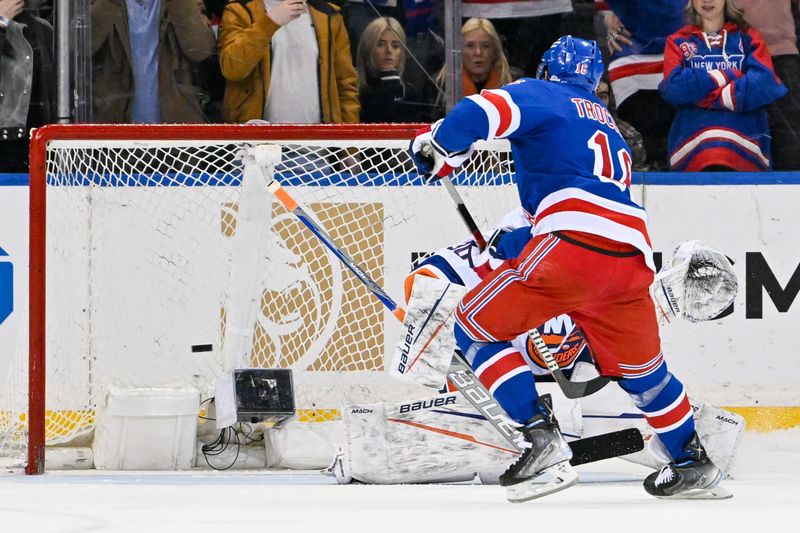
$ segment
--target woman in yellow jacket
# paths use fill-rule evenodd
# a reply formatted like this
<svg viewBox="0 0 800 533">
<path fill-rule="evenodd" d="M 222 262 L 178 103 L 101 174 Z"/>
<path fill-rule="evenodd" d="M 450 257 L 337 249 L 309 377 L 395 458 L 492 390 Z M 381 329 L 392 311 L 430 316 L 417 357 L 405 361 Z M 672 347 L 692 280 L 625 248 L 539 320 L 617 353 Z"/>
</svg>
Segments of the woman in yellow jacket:
<svg viewBox="0 0 800 533">
<path fill-rule="evenodd" d="M 359 121 L 359 105 L 356 73 L 352 63 L 349 40 L 340 11 L 322 0 L 235 0 L 227 4 L 223 13 L 218 40 L 221 70 L 226 82 L 222 114 L 227 122 L 239 123 L 255 119 L 264 119 L 276 122 L 354 123 Z M 314 86 L 307 82 L 316 77 L 318 101 L 306 98 Z M 311 41 L 312 30 L 316 40 L 316 51 Z M 309 64 L 312 57 L 316 57 L 316 65 Z"/>
</svg>

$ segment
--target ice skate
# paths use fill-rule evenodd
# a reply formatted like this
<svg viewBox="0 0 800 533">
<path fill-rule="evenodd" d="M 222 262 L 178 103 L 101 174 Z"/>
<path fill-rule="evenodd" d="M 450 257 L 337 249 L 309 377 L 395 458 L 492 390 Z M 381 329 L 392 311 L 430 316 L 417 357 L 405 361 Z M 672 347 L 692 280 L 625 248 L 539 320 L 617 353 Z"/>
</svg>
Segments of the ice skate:
<svg viewBox="0 0 800 533">
<path fill-rule="evenodd" d="M 689 458 L 681 462 L 671 462 L 662 467 L 659 472 L 654 472 L 647 477 L 644 482 L 644 488 L 650 494 L 659 498 L 684 499 L 724 499 L 733 497 L 731 493 L 719 485 L 723 475 L 722 471 L 712 463 L 695 433 L 688 443 L 686 450 L 689 454 Z"/>
<path fill-rule="evenodd" d="M 507 497 L 509 501 L 516 503 L 530 500 L 563 490 L 573 485 L 577 480 L 577 473 L 569 462 L 572 457 L 572 451 L 560 432 L 558 424 L 553 414 L 550 395 L 543 395 L 537 403 L 540 413 L 531 418 L 521 430 L 530 446 L 500 477 L 500 485 L 507 487 Z"/>
</svg>

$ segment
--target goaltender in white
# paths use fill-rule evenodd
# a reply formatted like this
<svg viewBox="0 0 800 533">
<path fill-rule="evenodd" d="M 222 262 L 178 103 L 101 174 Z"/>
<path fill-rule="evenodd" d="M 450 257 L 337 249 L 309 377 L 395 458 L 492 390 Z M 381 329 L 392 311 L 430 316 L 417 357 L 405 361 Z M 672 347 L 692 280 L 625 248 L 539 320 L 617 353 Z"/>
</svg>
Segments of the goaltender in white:
<svg viewBox="0 0 800 533">
<path fill-rule="evenodd" d="M 452 311 L 466 290 L 522 248 L 530 237 L 530 225 L 520 208 L 506 215 L 489 239 L 487 250 L 481 251 L 472 239 L 440 250 L 416 266 L 406 280 L 406 299 L 410 302 L 403 334 L 396 348 L 390 371 L 394 376 L 444 392 L 408 402 L 353 405 L 344 410 L 346 440 L 333 468 L 339 482 L 394 483 L 440 482 L 473 479 L 477 473 L 484 482 L 496 483 L 499 475 L 519 454 L 471 404 L 444 383 L 454 346 Z M 681 243 L 656 277 L 651 289 L 662 327 L 680 317 L 695 323 L 712 319 L 729 306 L 736 294 L 737 282 L 730 263 L 724 255 L 698 240 Z M 541 383 L 553 394 L 555 412 L 567 440 L 588 437 L 636 426 L 645 437 L 646 449 L 623 458 L 655 469 L 669 460 L 668 454 L 627 393 L 613 384 L 581 400 L 568 400 L 554 384 Z M 743 417 L 690 397 L 697 429 L 713 462 L 726 473 L 731 471 L 745 426 Z M 539 328 L 561 369 L 574 381 L 584 381 L 597 375 L 586 340 L 567 315 L 553 318 Z M 546 365 L 525 334 L 513 342 L 539 380 L 548 374 Z"/>
</svg>

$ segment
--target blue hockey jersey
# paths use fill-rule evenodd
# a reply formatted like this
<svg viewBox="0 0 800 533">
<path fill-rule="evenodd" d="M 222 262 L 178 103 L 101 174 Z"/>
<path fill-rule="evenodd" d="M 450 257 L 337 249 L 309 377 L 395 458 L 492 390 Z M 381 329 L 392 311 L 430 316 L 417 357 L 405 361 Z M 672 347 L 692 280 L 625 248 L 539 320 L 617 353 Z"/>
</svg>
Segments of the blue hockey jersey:
<svg viewBox="0 0 800 533">
<path fill-rule="evenodd" d="M 768 118 L 765 106 L 786 94 L 787 90 L 774 73 L 771 58 L 759 33 L 753 29 L 741 30 L 735 23 L 727 23 L 719 34 L 709 35 L 696 26 L 687 26 L 669 37 L 665 52 L 664 79 L 660 86 L 662 97 L 679 108 L 668 139 L 670 163 L 671 169 L 692 171 L 719 165 L 743 171 L 758 171 L 770 168 L 770 140 Z"/>
<path fill-rule="evenodd" d="M 486 90 L 462 100 L 433 130 L 434 141 L 448 153 L 458 153 L 469 149 L 476 140 L 509 139 L 514 161 L 517 187 L 522 206 L 534 222 L 534 234 L 544 234 L 561 230 L 574 230 L 602 236 L 620 242 L 627 243 L 641 250 L 649 267 L 654 270 L 646 213 L 632 198 L 630 188 L 632 155 L 607 108 L 592 94 L 576 86 L 535 79 L 524 78 L 495 90 Z"/>
</svg>

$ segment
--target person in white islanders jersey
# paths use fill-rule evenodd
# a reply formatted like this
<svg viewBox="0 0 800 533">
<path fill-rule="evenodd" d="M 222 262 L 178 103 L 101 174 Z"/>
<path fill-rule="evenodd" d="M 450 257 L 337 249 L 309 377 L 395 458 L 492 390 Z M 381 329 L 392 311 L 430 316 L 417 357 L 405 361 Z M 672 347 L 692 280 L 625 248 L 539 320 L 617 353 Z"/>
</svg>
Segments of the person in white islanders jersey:
<svg viewBox="0 0 800 533">
<path fill-rule="evenodd" d="M 420 173 L 442 177 L 469 158 L 474 141 L 504 138 L 510 142 L 521 206 L 533 224 L 533 237 L 518 256 L 503 263 L 467 293 L 457 308 L 455 334 L 459 348 L 485 385 L 512 418 L 519 422 L 531 446 L 500 478 L 511 501 L 524 501 L 570 487 L 578 478 L 569 463 L 572 453 L 560 432 L 548 396 L 539 397 L 532 373 L 519 369 L 529 367 L 519 350 L 512 350 L 512 340 L 553 317 L 568 313 L 585 335 L 592 348 L 593 359 L 601 374 L 615 378 L 645 415 L 673 460 L 644 480 L 645 491 L 657 497 L 721 497 L 722 491 L 715 491 L 723 475 L 707 455 L 696 432 L 692 412 L 683 384 L 669 372 L 661 351 L 655 307 L 648 291 L 655 271 L 645 211 L 630 196 L 631 155 L 610 114 L 594 93 L 604 68 L 597 42 L 564 36 L 543 55 L 536 79 L 524 78 L 500 88 L 467 97 L 429 131 L 420 133 L 411 143 L 410 152 Z M 552 474 L 556 481 L 543 490 L 537 484 L 544 473 Z"/>
</svg>

